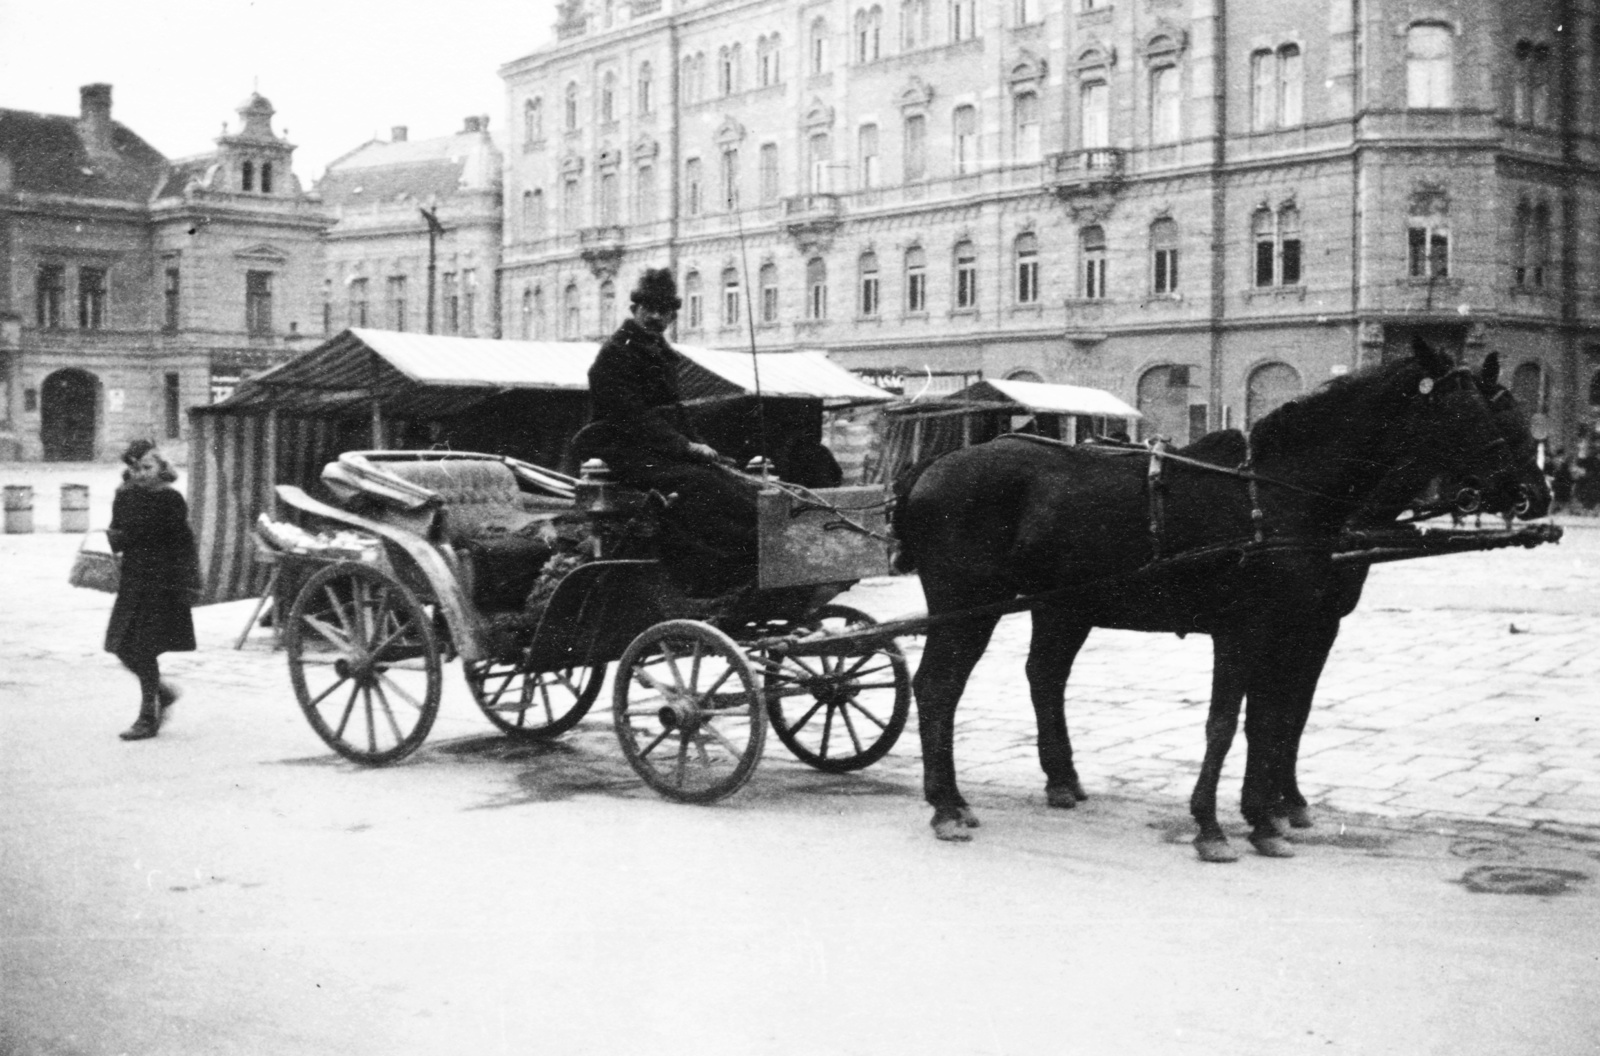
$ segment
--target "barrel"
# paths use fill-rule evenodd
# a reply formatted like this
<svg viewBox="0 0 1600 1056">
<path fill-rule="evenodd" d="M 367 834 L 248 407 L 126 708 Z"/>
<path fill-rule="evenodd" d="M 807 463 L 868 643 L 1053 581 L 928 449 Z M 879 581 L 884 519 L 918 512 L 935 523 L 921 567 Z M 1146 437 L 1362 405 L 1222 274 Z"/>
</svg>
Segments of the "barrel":
<svg viewBox="0 0 1600 1056">
<path fill-rule="evenodd" d="M 61 490 L 59 530 L 64 533 L 86 533 L 89 529 L 89 486 L 79 484 L 62 484 Z"/>
<path fill-rule="evenodd" d="M 33 532 L 33 494 L 32 487 L 28 485 L 6 485 L 4 489 L 4 531 L 8 534 L 27 534 Z"/>
</svg>

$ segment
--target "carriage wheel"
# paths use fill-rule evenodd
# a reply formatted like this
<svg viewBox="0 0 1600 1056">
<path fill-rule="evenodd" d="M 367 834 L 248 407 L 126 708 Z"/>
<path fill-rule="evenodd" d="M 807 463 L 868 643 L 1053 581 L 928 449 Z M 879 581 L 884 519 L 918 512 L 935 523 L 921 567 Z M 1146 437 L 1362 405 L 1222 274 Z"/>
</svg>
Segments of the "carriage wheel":
<svg viewBox="0 0 1600 1056">
<path fill-rule="evenodd" d="M 285 640 L 292 682 L 303 713 L 317 734 L 336 752 L 363 765 L 383 765 L 406 757 L 423 742 L 437 718 L 441 689 L 441 652 L 430 614 L 410 590 L 373 566 L 343 562 L 317 571 L 301 589 L 291 610 Z"/>
<path fill-rule="evenodd" d="M 605 676 L 606 665 L 567 668 L 546 672 L 529 672 L 520 661 L 486 660 L 464 662 L 464 671 L 474 698 L 485 715 L 497 728 L 514 740 L 539 741 L 552 739 L 572 729 L 587 714 L 598 695 Z"/>
<path fill-rule="evenodd" d="M 857 771 L 879 760 L 893 747 L 905 726 L 912 701 L 908 668 L 901 648 L 892 639 L 864 655 L 762 656 L 768 701 L 768 716 L 775 734 L 799 760 L 819 770 L 834 773 Z M 801 625 L 810 632 L 840 632 L 873 626 L 878 622 L 869 615 L 847 606 L 830 604 L 820 608 Z"/>
<path fill-rule="evenodd" d="M 654 625 L 635 638 L 620 658 L 614 681 L 613 719 L 619 742 L 630 764 L 649 786 L 667 798 L 688 803 L 709 803 L 731 794 L 747 781 L 761 757 L 766 731 L 763 697 L 759 676 L 733 639 L 710 625 L 690 620 L 676 620 Z"/>
</svg>

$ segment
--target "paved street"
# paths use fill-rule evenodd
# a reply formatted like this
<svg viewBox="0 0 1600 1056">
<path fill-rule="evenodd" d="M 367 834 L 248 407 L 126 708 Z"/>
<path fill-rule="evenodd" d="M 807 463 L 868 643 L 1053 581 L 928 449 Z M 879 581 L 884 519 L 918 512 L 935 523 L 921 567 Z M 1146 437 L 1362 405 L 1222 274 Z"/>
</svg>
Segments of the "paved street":
<svg viewBox="0 0 1600 1056">
<path fill-rule="evenodd" d="M 1073 813 L 1044 811 L 1022 668 L 1028 618 L 1007 618 L 961 709 L 957 766 L 984 826 L 968 847 L 938 845 L 928 834 L 913 727 L 886 761 L 860 775 L 827 778 L 789 759 L 775 742 L 747 789 L 709 811 L 661 803 L 622 762 L 603 707 L 555 747 L 517 747 L 494 735 L 449 667 L 442 715 L 427 745 L 406 765 L 370 772 L 333 758 L 302 720 L 269 631 L 233 650 L 249 602 L 197 609 L 200 651 L 163 659 L 187 693 L 160 739 L 136 747 L 115 740 L 134 712 L 133 680 L 98 645 L 111 598 L 64 584 L 77 537 L 54 531 L 59 483 L 89 483 L 94 525 L 107 523 L 113 467 L 0 467 L 0 484 L 34 483 L 37 532 L 0 536 L 0 767 L 0 980 L 0 1054 L 41 1053 L 795 1053 L 1317 1052 L 1590 1053 L 1600 1028 L 1597 864 L 1600 860 L 1600 710 L 1594 706 L 1600 615 L 1600 521 L 1570 519 L 1561 545 L 1379 566 L 1333 653 L 1302 753 L 1302 785 L 1320 813 L 1296 860 L 1207 867 L 1193 861 L 1185 801 L 1200 757 L 1210 642 L 1096 631 L 1075 669 L 1068 705 L 1080 770 L 1093 798 Z M 922 608 L 914 579 L 864 582 L 846 600 L 884 618 Z M 1236 834 L 1242 739 L 1224 781 L 1224 823 Z"/>
</svg>

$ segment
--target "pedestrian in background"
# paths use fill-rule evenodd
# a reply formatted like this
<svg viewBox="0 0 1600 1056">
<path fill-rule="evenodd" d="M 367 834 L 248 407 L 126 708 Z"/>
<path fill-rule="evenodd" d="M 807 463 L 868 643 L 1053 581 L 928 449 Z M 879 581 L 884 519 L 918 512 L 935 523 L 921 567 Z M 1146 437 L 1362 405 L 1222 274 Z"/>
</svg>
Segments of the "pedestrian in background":
<svg viewBox="0 0 1600 1056">
<path fill-rule="evenodd" d="M 1593 512 L 1600 503 L 1600 456 L 1596 455 L 1593 441 L 1587 436 L 1579 441 L 1576 457 L 1572 465 L 1573 497 L 1578 508 L 1585 513 Z"/>
<path fill-rule="evenodd" d="M 196 645 L 190 608 L 192 595 L 198 586 L 198 560 L 184 497 L 171 486 L 177 477 L 151 440 L 135 440 L 123 451 L 124 481 L 115 494 L 108 537 L 113 551 L 121 555 L 120 586 L 106 631 L 105 648 L 139 679 L 140 705 L 137 720 L 119 736 L 129 741 L 156 737 L 165 713 L 178 697 L 177 689 L 161 681 L 158 657 L 163 652 L 195 650 Z"/>
<path fill-rule="evenodd" d="M 1549 463 L 1549 485 L 1552 495 L 1552 512 L 1565 512 L 1572 499 L 1573 482 L 1572 469 L 1572 461 L 1563 448 L 1558 448 Z"/>
</svg>

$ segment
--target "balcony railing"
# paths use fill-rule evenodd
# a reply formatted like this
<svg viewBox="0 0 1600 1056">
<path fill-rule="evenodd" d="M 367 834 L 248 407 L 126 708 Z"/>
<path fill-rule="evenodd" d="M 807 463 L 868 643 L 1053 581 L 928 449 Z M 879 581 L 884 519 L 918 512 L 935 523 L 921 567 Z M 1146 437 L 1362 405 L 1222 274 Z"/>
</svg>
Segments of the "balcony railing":
<svg viewBox="0 0 1600 1056">
<path fill-rule="evenodd" d="M 803 243 L 828 239 L 843 223 L 843 210 L 840 196 L 830 193 L 811 193 L 784 198 L 782 228 L 791 237 Z"/>
<path fill-rule="evenodd" d="M 1106 188 L 1119 184 L 1123 178 L 1125 157 L 1124 151 L 1118 148 L 1101 147 L 1074 151 L 1056 153 L 1050 156 L 1046 178 L 1052 191 L 1060 196 Z"/>
</svg>

